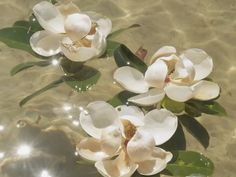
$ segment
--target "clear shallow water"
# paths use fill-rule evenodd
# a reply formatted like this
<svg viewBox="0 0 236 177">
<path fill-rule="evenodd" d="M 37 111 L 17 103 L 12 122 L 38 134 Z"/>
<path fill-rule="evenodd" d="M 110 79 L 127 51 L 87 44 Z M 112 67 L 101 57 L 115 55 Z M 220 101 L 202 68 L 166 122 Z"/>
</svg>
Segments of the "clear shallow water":
<svg viewBox="0 0 236 177">
<path fill-rule="evenodd" d="M 75 144 L 80 138 L 80 130 L 77 125 L 77 121 L 80 110 L 78 106 L 84 106 L 92 100 L 107 100 L 120 91 L 120 87 L 114 84 L 111 76 L 116 67 L 112 58 L 107 58 L 89 61 L 87 64 L 97 68 L 102 72 L 102 76 L 97 85 L 90 91 L 78 94 L 65 85 L 49 91 L 34 99 L 22 108 L 18 107 L 18 102 L 27 95 L 56 79 L 62 74 L 60 68 L 53 66 L 42 68 L 32 68 L 13 77 L 9 75 L 10 69 L 19 62 L 38 60 L 29 54 L 19 50 L 12 49 L 0 42 L 0 101 L 0 151 L 0 177 L 40 177 L 49 173 L 53 176 L 62 177 L 95 176 L 95 170 L 87 165 L 78 165 L 74 162 L 80 159 L 75 155 Z M 199 119 L 209 132 L 211 138 L 208 149 L 204 149 L 192 136 L 187 133 L 187 149 L 201 152 L 215 162 L 215 170 L 214 177 L 234 177 L 236 173 L 235 165 L 236 161 L 236 124 L 235 113 L 236 85 L 235 81 L 236 73 L 236 0 L 207 0 L 203 1 L 197 0 L 112 0 L 75 0 L 82 10 L 94 10 L 112 18 L 114 28 L 138 23 L 143 27 L 124 32 L 114 39 L 126 44 L 134 51 L 141 46 L 148 48 L 148 56 L 152 55 L 158 48 L 164 45 L 174 45 L 179 51 L 194 47 L 202 48 L 214 58 L 215 68 L 211 76 L 222 88 L 220 102 L 227 110 L 229 117 L 222 118 L 204 115 Z M 0 28 L 10 26 L 17 20 L 27 19 L 31 12 L 31 8 L 38 0 L 0 0 Z M 32 146 L 31 157 L 26 159 L 17 157 L 24 144 Z M 23 153 L 30 150 L 23 147 Z"/>
</svg>

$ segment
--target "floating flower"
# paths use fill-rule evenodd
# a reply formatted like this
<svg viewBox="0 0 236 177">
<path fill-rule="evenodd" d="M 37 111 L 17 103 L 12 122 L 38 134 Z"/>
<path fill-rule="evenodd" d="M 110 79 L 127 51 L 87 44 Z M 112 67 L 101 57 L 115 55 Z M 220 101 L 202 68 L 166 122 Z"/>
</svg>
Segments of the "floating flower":
<svg viewBox="0 0 236 177">
<path fill-rule="evenodd" d="M 143 175 L 153 175 L 158 173 L 164 169 L 169 161 L 172 159 L 172 154 L 156 146 L 162 144 L 171 138 L 177 128 L 177 117 L 169 111 L 164 109 L 158 110 L 156 109 L 151 111 L 144 116 L 143 112 L 138 108 L 134 106 L 126 106 L 124 105 L 114 108 L 108 103 L 101 101 L 98 101 L 91 103 L 87 106 L 86 111 L 82 112 L 80 116 L 80 123 L 82 127 L 91 137 L 82 140 L 77 147 L 78 153 L 84 158 L 89 160 L 96 161 L 95 166 L 101 175 L 108 177 L 130 177 L 136 170 Z"/>
<path fill-rule="evenodd" d="M 186 50 L 179 56 L 176 55 L 176 48 L 169 46 L 164 46 L 155 53 L 151 59 L 151 64 L 146 71 L 144 75 L 136 69 L 128 66 L 121 67 L 116 70 L 114 74 L 114 79 L 119 83 L 126 89 L 139 95 L 130 98 L 128 101 L 133 102 L 137 104 L 144 105 L 151 105 L 159 102 L 164 98 L 165 94 L 173 100 L 180 102 L 184 102 L 190 99 L 206 100 L 210 100 L 216 98 L 219 94 L 220 90 L 219 86 L 215 83 L 202 79 L 204 79 L 212 72 L 213 66 L 213 62 L 211 57 L 207 53 L 200 49 L 194 48 Z"/>
<path fill-rule="evenodd" d="M 106 36 L 110 33 L 112 25 L 110 20 L 97 14 L 93 12 L 89 12 L 85 13 L 81 12 L 77 6 L 72 3 L 55 6 L 47 1 L 44 1 L 37 4 L 33 7 L 33 12 L 35 16 L 40 24 L 44 29 L 43 31 L 39 31 L 33 34 L 30 40 L 30 44 L 33 50 L 38 54 L 42 56 L 48 57 L 57 54 L 61 52 L 70 60 L 83 62 L 94 57 L 98 57 L 104 53 L 106 46 Z"/>
</svg>

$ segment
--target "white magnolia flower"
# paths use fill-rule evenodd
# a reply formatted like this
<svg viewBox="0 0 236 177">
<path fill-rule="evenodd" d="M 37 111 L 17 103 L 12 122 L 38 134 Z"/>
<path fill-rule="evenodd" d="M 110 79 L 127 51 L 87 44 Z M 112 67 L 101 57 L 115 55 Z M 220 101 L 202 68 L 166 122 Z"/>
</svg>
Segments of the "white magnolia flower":
<svg viewBox="0 0 236 177">
<path fill-rule="evenodd" d="M 220 90 L 219 86 L 215 83 L 209 81 L 201 80 L 205 78 L 212 72 L 213 66 L 213 62 L 211 57 L 206 54 L 203 50 L 194 48 L 186 50 L 179 56 L 176 55 L 176 49 L 171 46 L 164 46 L 155 53 L 151 59 L 152 64 L 148 68 L 144 75 L 141 72 L 134 68 L 127 66 L 122 67 L 117 69 L 114 74 L 114 79 L 119 83 L 126 89 L 130 91 L 135 93 L 139 93 L 139 95 L 130 98 L 128 101 L 133 102 L 137 104 L 144 105 L 151 105 L 157 103 L 163 99 L 166 94 L 170 98 L 175 101 L 184 102 L 190 99 L 207 100 L 216 98 L 219 94 Z"/>
<path fill-rule="evenodd" d="M 46 57 L 55 55 L 61 52 L 70 60 L 83 62 L 94 57 L 100 56 L 104 53 L 106 46 L 106 36 L 110 33 L 112 26 L 110 19 L 101 16 L 93 12 L 82 13 L 76 5 L 72 3 L 63 4 L 56 6 L 46 1 L 44 1 L 37 4 L 33 7 L 33 12 L 35 16 L 40 24 L 44 29 L 43 31 L 39 31 L 33 34 L 30 40 L 30 44 L 33 50 L 38 54 Z"/>
<path fill-rule="evenodd" d="M 84 158 L 89 160 L 96 161 L 95 166 L 99 172 L 101 174 L 106 177 L 130 177 L 136 170 L 143 175 L 152 175 L 158 173 L 164 169 L 169 161 L 172 159 L 172 154 L 156 146 L 165 143 L 174 134 L 177 128 L 177 117 L 167 110 L 163 109 L 159 110 L 154 110 L 148 113 L 144 116 L 143 112 L 138 108 L 134 106 L 126 106 L 124 105 L 114 108 L 108 103 L 101 101 L 91 102 L 87 107 L 86 111 L 81 113 L 80 118 L 80 123 L 82 127 L 91 137 L 83 139 L 77 147 L 78 153 Z"/>
</svg>

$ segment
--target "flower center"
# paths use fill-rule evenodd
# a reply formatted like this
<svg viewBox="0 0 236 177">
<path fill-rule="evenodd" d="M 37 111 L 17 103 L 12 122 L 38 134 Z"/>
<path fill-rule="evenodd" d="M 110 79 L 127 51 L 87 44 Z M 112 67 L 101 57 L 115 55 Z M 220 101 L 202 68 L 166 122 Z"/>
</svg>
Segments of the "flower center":
<svg viewBox="0 0 236 177">
<path fill-rule="evenodd" d="M 128 141 L 133 137 L 136 132 L 137 129 L 136 126 L 135 126 L 128 120 L 122 120 L 122 123 L 124 128 L 124 132 L 126 139 L 126 141 Z"/>
</svg>

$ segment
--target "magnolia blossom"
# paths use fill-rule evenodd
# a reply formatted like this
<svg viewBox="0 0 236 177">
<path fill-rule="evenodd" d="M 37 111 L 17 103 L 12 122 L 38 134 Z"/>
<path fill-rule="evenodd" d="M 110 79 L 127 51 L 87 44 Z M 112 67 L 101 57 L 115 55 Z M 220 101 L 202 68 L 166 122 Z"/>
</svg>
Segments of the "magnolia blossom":
<svg viewBox="0 0 236 177">
<path fill-rule="evenodd" d="M 114 108 L 108 103 L 101 101 L 91 102 L 87 107 L 85 111 L 80 114 L 80 123 L 83 129 L 91 136 L 82 140 L 77 147 L 78 154 L 84 158 L 90 160 L 95 161 L 95 166 L 99 172 L 101 174 L 106 177 L 130 177 L 136 170 L 143 175 L 153 175 L 163 170 L 172 158 L 172 154 L 156 146 L 156 145 L 160 145 L 167 141 L 173 135 L 177 128 L 177 117 L 167 110 L 164 109 L 151 111 L 145 115 L 143 113 L 140 109 L 134 106 L 128 106 L 124 105 Z"/>
<path fill-rule="evenodd" d="M 44 1 L 37 4 L 33 7 L 33 12 L 38 21 L 45 30 L 34 33 L 30 39 L 30 44 L 33 50 L 38 54 L 46 57 L 55 55 L 61 52 L 70 60 L 83 62 L 94 57 L 100 56 L 104 53 L 106 46 L 106 36 L 110 33 L 112 26 L 111 21 L 107 18 L 101 16 L 93 12 L 82 13 L 76 5 L 72 3 L 58 5 L 56 6 L 46 1 Z"/>
<path fill-rule="evenodd" d="M 157 103 L 163 99 L 166 94 L 170 98 L 175 101 L 184 102 L 190 99 L 207 100 L 214 99 L 219 95 L 220 89 L 217 84 L 203 79 L 207 77 L 212 71 L 213 67 L 213 62 L 211 57 L 207 55 L 207 53 L 200 49 L 194 48 L 186 50 L 178 56 L 176 54 L 176 49 L 171 46 L 164 46 L 155 53 L 151 59 L 151 64 L 146 71 L 144 75 L 141 72 L 134 68 L 127 66 L 122 67 L 117 69 L 114 74 L 114 79 L 119 83 L 126 89 L 139 95 L 130 98 L 129 101 L 137 104 L 144 105 L 151 105 Z"/>
</svg>

